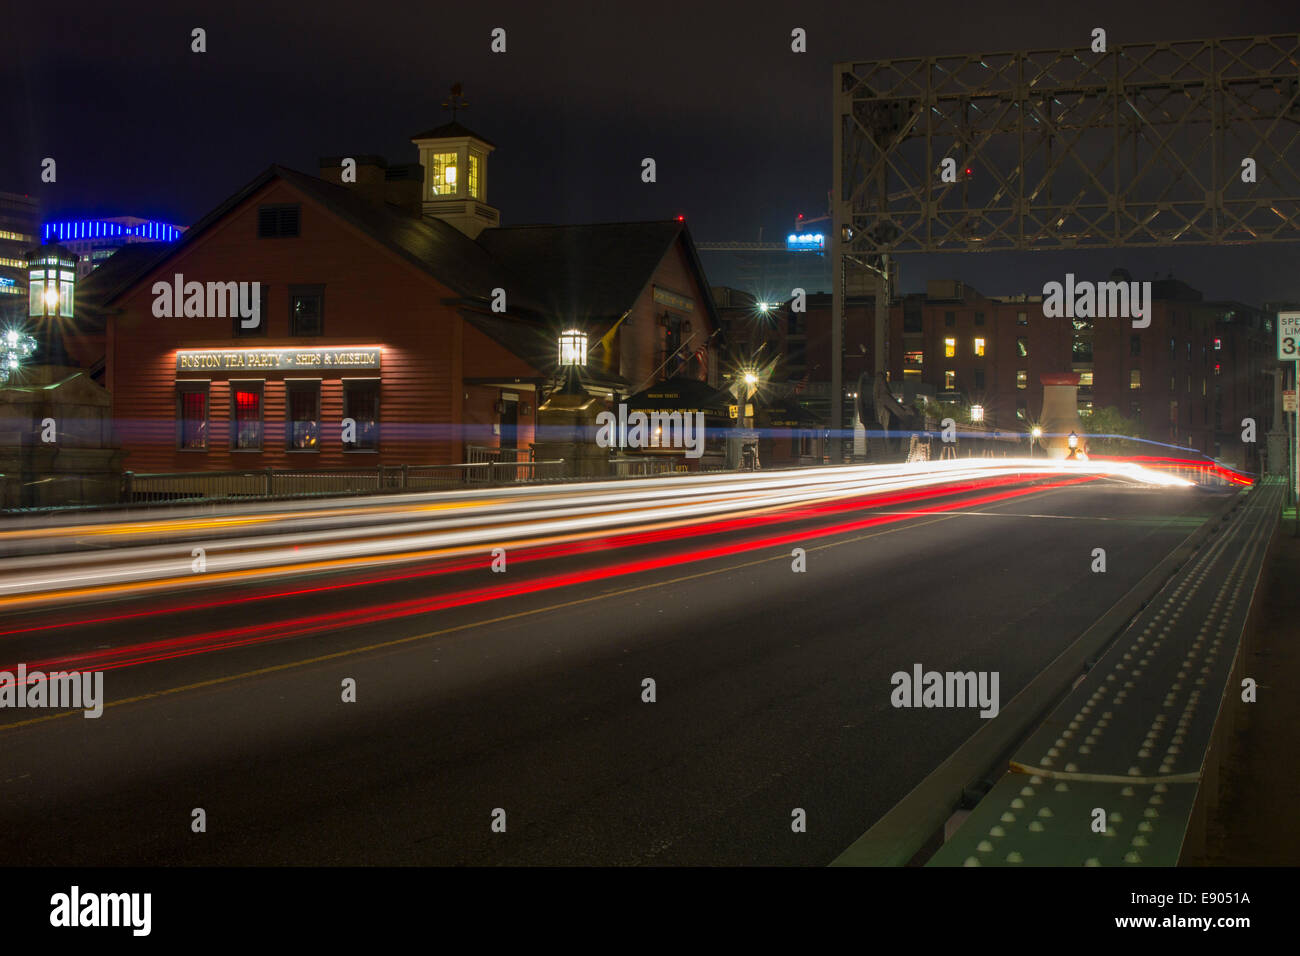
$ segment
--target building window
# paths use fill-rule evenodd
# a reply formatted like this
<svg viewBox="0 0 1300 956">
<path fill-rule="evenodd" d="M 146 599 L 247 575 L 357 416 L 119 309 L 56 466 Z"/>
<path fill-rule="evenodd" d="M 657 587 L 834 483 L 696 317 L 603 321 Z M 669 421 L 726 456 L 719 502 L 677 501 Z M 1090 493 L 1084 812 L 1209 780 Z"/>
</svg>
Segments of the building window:
<svg viewBox="0 0 1300 956">
<path fill-rule="evenodd" d="M 1028 355 L 1028 337 L 1018 337 L 1016 341 L 1017 356 L 1025 359 Z"/>
<path fill-rule="evenodd" d="M 955 357 L 956 353 L 956 342 L 955 338 L 950 337 L 944 339 L 944 356 L 947 358 Z"/>
<path fill-rule="evenodd" d="M 1026 419 L 1027 415 L 1027 402 L 1023 399 L 1018 399 L 1016 405 L 1016 418 L 1022 420 Z"/>
<path fill-rule="evenodd" d="M 945 370 L 944 375 L 945 390 L 951 391 L 956 388 L 956 370 Z"/>
<path fill-rule="evenodd" d="M 1202 396 L 1205 396 L 1207 393 L 1207 380 L 1204 376 L 1202 379 Z"/>
<path fill-rule="evenodd" d="M 237 308 L 232 318 L 233 334 L 236 337 L 266 336 L 269 323 L 269 287 L 264 284 L 259 284 L 259 322 L 255 327 L 244 328 Z"/>
<path fill-rule="evenodd" d="M 1028 374 L 1027 370 L 1022 369 L 1016 371 L 1016 389 L 1027 389 L 1028 385 Z"/>
<path fill-rule="evenodd" d="M 480 199 L 480 156 L 471 150 L 468 157 L 468 194 L 471 198 Z"/>
<path fill-rule="evenodd" d="M 1187 358 L 1190 362 L 1192 355 L 1192 344 L 1189 340 L 1185 343 L 1186 347 Z"/>
<path fill-rule="evenodd" d="M 1176 376 L 1172 375 L 1171 374 L 1169 391 L 1172 393 L 1176 391 Z"/>
<path fill-rule="evenodd" d="M 1222 345 L 1221 338 L 1217 337 L 1214 340 L 1214 349 L 1217 351 L 1221 350 Z"/>
<path fill-rule="evenodd" d="M 233 423 L 231 448 L 237 450 L 261 450 L 263 433 L 262 404 L 263 382 L 231 382 L 231 404 Z"/>
<path fill-rule="evenodd" d="M 1173 358 L 1176 353 L 1176 340 L 1171 337 L 1169 342 L 1170 346 L 1170 357 Z"/>
<path fill-rule="evenodd" d="M 299 204 L 283 204 L 281 205 L 263 205 L 258 208 L 258 238 L 299 237 L 300 209 Z"/>
<path fill-rule="evenodd" d="M 1189 373 L 1186 377 L 1186 387 L 1185 391 L 1190 394 L 1192 390 L 1192 378 Z"/>
<path fill-rule="evenodd" d="M 924 352 L 919 350 L 913 350 L 904 352 L 904 367 L 920 368 L 923 366 Z"/>
<path fill-rule="evenodd" d="M 944 316 L 945 326 L 950 327 L 955 327 L 955 312 L 951 311 L 945 311 Z"/>
<path fill-rule="evenodd" d="M 1091 371 L 1080 371 L 1080 387 L 1087 388 L 1091 388 L 1094 383 L 1094 373 Z"/>
<path fill-rule="evenodd" d="M 1216 363 L 1214 367 L 1214 374 L 1217 376 L 1221 374 L 1221 363 Z"/>
<path fill-rule="evenodd" d="M 984 357 L 986 349 L 986 340 L 981 337 L 976 337 L 974 340 L 974 354 L 978 357 Z"/>
<path fill-rule="evenodd" d="M 380 382 L 376 380 L 343 380 L 344 394 L 344 449 L 350 451 L 377 451 L 379 438 L 379 412 Z M 348 423 L 353 423 L 350 430 Z"/>
<path fill-rule="evenodd" d="M 1073 340 L 1072 349 L 1073 361 L 1078 362 L 1091 362 L 1093 359 L 1093 348 L 1092 339 L 1088 337 L 1075 336 Z"/>
<path fill-rule="evenodd" d="M 435 196 L 448 196 L 455 195 L 457 190 L 457 155 L 453 153 L 443 153 L 430 155 L 431 194 Z"/>
<path fill-rule="evenodd" d="M 974 369 L 974 385 L 976 389 L 983 389 L 985 386 L 985 374 L 984 369 L 980 368 Z"/>
<path fill-rule="evenodd" d="M 286 404 L 288 425 L 287 446 L 290 451 L 319 451 L 320 425 L 319 411 L 320 403 L 320 381 L 295 381 L 286 381 Z"/>
<path fill-rule="evenodd" d="M 207 446 L 208 422 L 208 404 L 209 382 L 201 383 L 178 383 L 178 447 L 183 450 L 205 450 Z"/>
<path fill-rule="evenodd" d="M 74 316 L 74 292 L 75 272 L 59 270 L 59 316 L 70 318 Z"/>
<path fill-rule="evenodd" d="M 1018 311 L 1016 322 L 1019 325 L 1023 325 L 1027 326 L 1028 322 L 1028 314 L 1024 311 Z"/>
<path fill-rule="evenodd" d="M 975 326 L 983 326 L 985 323 L 985 316 L 983 312 L 978 312 L 978 310 L 975 314 Z"/>
<path fill-rule="evenodd" d="M 1141 356 L 1141 337 L 1135 334 L 1130 336 L 1130 356 Z"/>
<path fill-rule="evenodd" d="M 1136 390 L 1141 388 L 1141 369 L 1130 369 L 1130 389 Z"/>
<path fill-rule="evenodd" d="M 1141 421 L 1141 410 L 1142 406 L 1140 400 L 1132 400 L 1130 403 L 1130 417 L 1139 422 Z"/>
<path fill-rule="evenodd" d="M 294 286 L 289 289 L 290 334 L 294 336 L 319 336 L 323 334 L 323 286 Z"/>
<path fill-rule="evenodd" d="M 904 322 L 903 329 L 905 333 L 923 333 L 923 313 L 919 302 L 908 300 L 904 306 Z"/>
<path fill-rule="evenodd" d="M 1094 410 L 1094 403 L 1090 400 L 1082 400 L 1078 402 L 1078 414 L 1082 417 L 1090 416 Z"/>
</svg>

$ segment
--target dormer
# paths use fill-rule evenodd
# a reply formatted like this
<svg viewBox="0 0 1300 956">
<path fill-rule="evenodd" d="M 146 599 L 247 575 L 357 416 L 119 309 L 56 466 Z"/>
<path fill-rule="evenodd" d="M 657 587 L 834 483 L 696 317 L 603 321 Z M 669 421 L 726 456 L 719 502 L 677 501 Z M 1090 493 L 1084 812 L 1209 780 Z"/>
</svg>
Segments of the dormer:
<svg viewBox="0 0 1300 956">
<path fill-rule="evenodd" d="M 499 211 L 487 204 L 487 157 L 496 146 L 455 121 L 412 137 L 412 142 L 417 146 L 424 176 L 421 206 L 424 216 L 444 220 L 474 240 L 483 229 L 499 226 Z"/>
</svg>

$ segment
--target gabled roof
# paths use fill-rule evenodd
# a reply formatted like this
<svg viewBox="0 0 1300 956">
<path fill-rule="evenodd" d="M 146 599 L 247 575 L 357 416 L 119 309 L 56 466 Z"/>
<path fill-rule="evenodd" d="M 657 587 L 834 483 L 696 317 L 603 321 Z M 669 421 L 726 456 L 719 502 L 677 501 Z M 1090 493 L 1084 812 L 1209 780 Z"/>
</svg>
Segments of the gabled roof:
<svg viewBox="0 0 1300 956">
<path fill-rule="evenodd" d="M 113 274 L 118 280 L 113 288 L 104 290 L 104 302 L 111 302 L 163 262 L 203 236 L 209 228 L 277 178 L 284 181 L 430 275 L 464 298 L 488 300 L 494 288 L 522 288 L 522 284 L 507 269 L 463 233 L 441 220 L 425 218 L 397 207 L 373 202 L 347 188 L 274 164 L 189 229 L 178 242 L 167 244 L 161 254 L 133 269 Z M 510 296 L 511 308 L 537 309 L 524 293 Z"/>
<path fill-rule="evenodd" d="M 467 128 L 461 124 L 454 121 L 409 137 L 412 141 L 428 139 L 472 137 L 496 149 L 496 144 Z"/>
<path fill-rule="evenodd" d="M 464 306 L 480 306 L 489 301 L 495 288 L 507 289 L 510 315 L 492 316 L 490 322 L 472 308 L 464 313 L 482 329 L 530 364 L 542 355 L 536 343 L 544 336 L 546 354 L 553 348 L 554 323 L 581 321 L 590 336 L 599 337 L 628 312 L 649 283 L 655 269 L 680 239 L 701 294 L 698 305 L 708 316 L 715 331 L 720 325 L 700 260 L 683 222 L 660 221 L 562 226 L 523 226 L 483 230 L 476 242 L 448 223 L 366 198 L 351 189 L 274 164 L 185 232 L 177 243 L 128 245 L 105 263 L 92 288 L 101 306 L 108 306 L 155 269 L 205 235 L 209 229 L 275 180 L 279 179 L 451 289 Z"/>
<path fill-rule="evenodd" d="M 632 307 L 648 283 L 654 271 L 679 237 L 685 241 L 687 258 L 703 295 L 699 304 L 709 315 L 715 328 L 718 324 L 709 289 L 696 253 L 683 224 L 677 220 L 561 226 L 541 225 L 486 229 L 479 235 L 478 242 L 525 284 L 529 297 L 541 303 L 561 321 L 578 320 L 586 322 L 590 333 L 619 319 Z"/>
</svg>

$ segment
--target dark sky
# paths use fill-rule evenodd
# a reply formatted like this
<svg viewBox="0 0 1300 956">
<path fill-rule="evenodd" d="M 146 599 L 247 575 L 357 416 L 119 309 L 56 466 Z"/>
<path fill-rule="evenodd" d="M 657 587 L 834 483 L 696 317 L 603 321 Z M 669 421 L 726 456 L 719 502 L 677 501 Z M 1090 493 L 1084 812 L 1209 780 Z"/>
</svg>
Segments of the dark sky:
<svg viewBox="0 0 1300 956">
<path fill-rule="evenodd" d="M 273 162 L 315 173 L 319 156 L 379 152 L 394 162 L 416 162 L 410 135 L 449 119 L 440 106 L 452 81 L 463 81 L 471 107 L 460 119 L 499 146 L 489 162 L 489 197 L 507 224 L 658 219 L 684 214 L 697 241 L 782 237 L 798 212 L 824 214 L 831 173 L 831 65 L 840 60 L 1086 45 L 1092 27 L 1106 27 L 1110 44 L 1300 30 L 1300 8 L 1294 0 L 1226 2 L 960 3 L 625 0 L 468 3 L 258 0 L 34 3 L 0 0 L 6 39 L 0 70 L 0 189 L 37 194 L 47 217 L 131 214 L 190 224 Z M 1169 272 L 1192 281 L 1210 297 L 1300 300 L 1300 243 L 1263 247 L 906 257 L 902 268 L 905 292 L 934 277 L 960 277 L 987 294 L 1030 291 L 1068 271 L 1100 277 L 1119 264 L 1141 279 Z M 809 53 L 791 54 L 788 35 L 795 25 L 808 30 Z M 58 184 L 39 183 L 40 160 L 49 155 L 58 161 Z M 640 183 L 640 159 L 648 155 L 658 162 L 658 183 Z M 489 52 L 490 30 L 507 29 L 507 54 Z M 208 53 L 190 53 L 190 30 L 207 29 Z"/>
</svg>

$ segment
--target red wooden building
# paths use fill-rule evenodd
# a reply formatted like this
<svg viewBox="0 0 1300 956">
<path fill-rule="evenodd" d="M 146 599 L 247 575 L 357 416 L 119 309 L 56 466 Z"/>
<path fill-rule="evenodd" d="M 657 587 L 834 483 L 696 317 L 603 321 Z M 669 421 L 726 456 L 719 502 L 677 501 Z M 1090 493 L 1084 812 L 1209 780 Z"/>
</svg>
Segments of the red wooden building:
<svg viewBox="0 0 1300 956">
<path fill-rule="evenodd" d="M 468 460 L 470 445 L 524 452 L 535 441 L 538 404 L 557 382 L 557 336 L 572 327 L 587 333 L 590 351 L 583 383 L 592 395 L 609 402 L 671 376 L 717 382 L 718 324 L 704 274 L 685 224 L 679 221 L 501 228 L 486 198 L 488 143 L 457 123 L 415 137 L 425 165 L 387 168 L 381 159 L 360 157 L 355 182 L 343 183 L 342 162 L 321 161 L 332 182 L 273 165 L 190 229 L 180 242 L 110 260 L 97 272 L 85 310 L 103 323 L 104 375 L 128 469 L 138 472 L 450 463 Z M 258 283 L 258 325 L 221 307 L 236 283 Z M 169 317 L 158 314 L 178 282 L 185 296 Z M 81 343 L 93 345 L 99 333 L 92 327 Z"/>
</svg>

